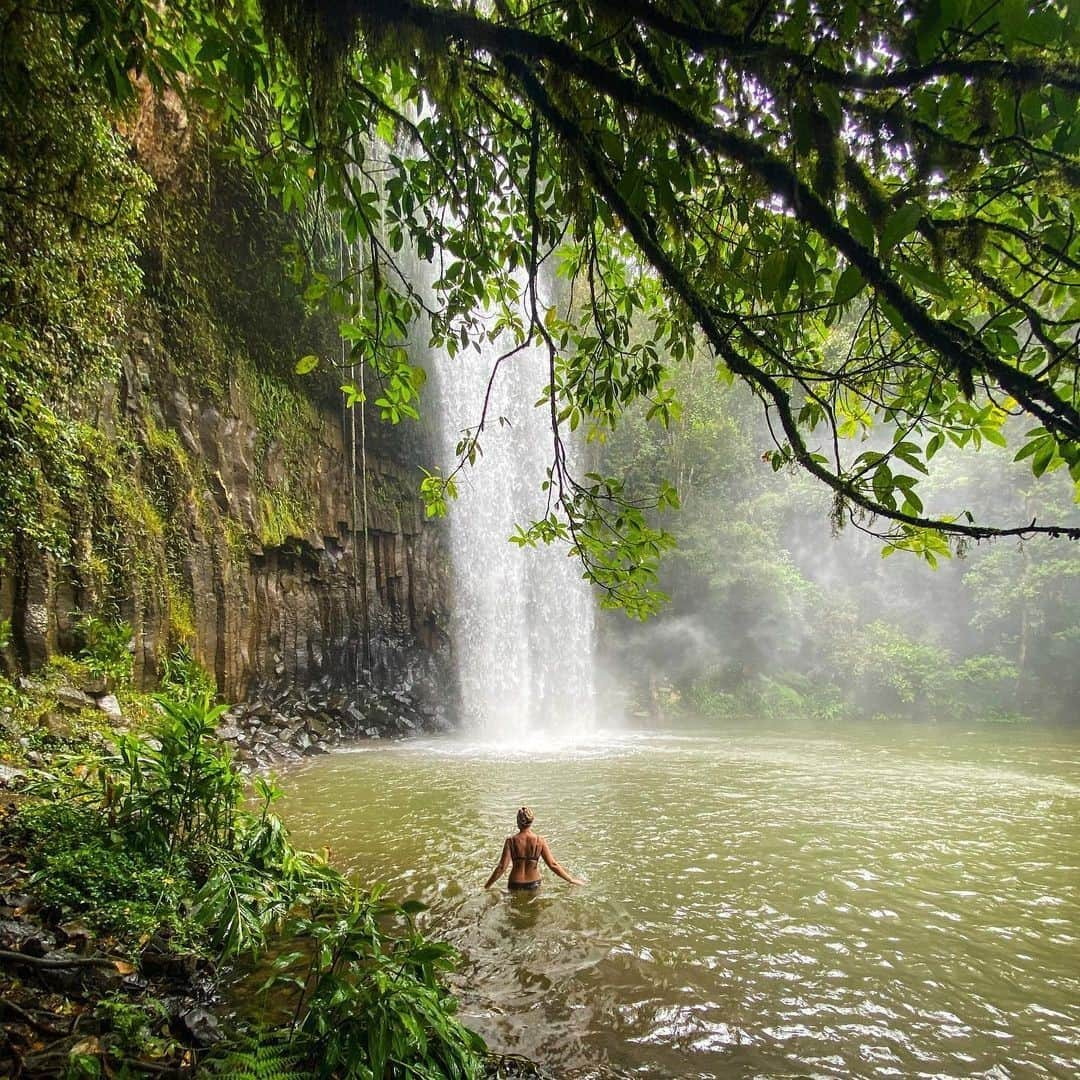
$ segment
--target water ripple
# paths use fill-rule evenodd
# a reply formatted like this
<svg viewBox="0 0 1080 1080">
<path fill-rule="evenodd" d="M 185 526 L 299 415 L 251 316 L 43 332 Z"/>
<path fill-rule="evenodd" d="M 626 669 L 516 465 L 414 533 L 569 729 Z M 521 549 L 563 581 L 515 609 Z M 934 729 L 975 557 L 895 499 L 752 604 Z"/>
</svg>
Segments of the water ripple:
<svg viewBox="0 0 1080 1080">
<path fill-rule="evenodd" d="M 464 1016 L 498 1049 L 536 1056 L 564 1077 L 907 1076 L 1070 1076 L 1080 1072 L 1080 973 L 1076 941 L 1080 901 L 1080 750 L 1074 737 L 1031 747 L 1007 736 L 925 736 L 904 742 L 881 735 L 844 738 L 608 733 L 584 745 L 538 746 L 522 754 L 445 739 L 342 753 L 318 760 L 291 776 L 285 814 L 304 843 L 334 848 L 336 862 L 430 904 L 426 926 L 457 944 L 465 959 L 458 981 Z M 590 882 L 574 891 L 550 878 L 539 895 L 511 895 L 479 888 L 495 860 L 515 806 L 533 805 L 559 859 Z"/>
</svg>

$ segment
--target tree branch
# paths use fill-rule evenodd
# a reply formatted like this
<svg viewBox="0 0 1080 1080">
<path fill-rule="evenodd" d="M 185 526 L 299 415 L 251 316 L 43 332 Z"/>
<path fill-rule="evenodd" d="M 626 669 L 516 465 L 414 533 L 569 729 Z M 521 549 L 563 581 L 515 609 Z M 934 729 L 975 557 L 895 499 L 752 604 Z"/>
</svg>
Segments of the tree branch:
<svg viewBox="0 0 1080 1080">
<path fill-rule="evenodd" d="M 640 218 L 627 203 L 608 174 L 601 159 L 579 128 L 556 108 L 546 91 L 529 68 L 518 58 L 506 57 L 504 64 L 520 85 L 535 108 L 541 113 L 585 167 L 600 193 L 620 217 L 642 252 L 672 291 L 686 304 L 713 347 L 730 369 L 766 395 L 776 408 L 794 456 L 800 465 L 847 500 L 870 513 L 911 527 L 932 529 L 974 539 L 1011 536 L 1027 536 L 1038 533 L 1080 539 L 1080 528 L 1030 525 L 1011 528 L 969 525 L 914 515 L 891 509 L 869 498 L 849 481 L 827 469 L 810 454 L 792 412 L 790 396 L 775 379 L 755 366 L 732 345 L 729 337 L 719 325 L 705 300 L 658 244 Z"/>
</svg>

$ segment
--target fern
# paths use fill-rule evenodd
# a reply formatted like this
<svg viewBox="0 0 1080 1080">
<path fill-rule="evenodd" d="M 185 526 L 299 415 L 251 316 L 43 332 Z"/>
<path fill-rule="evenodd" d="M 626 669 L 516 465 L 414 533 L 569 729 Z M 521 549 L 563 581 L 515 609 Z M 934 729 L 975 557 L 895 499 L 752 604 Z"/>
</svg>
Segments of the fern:
<svg viewBox="0 0 1080 1080">
<path fill-rule="evenodd" d="M 201 1070 L 207 1076 L 226 1077 L 230 1080 L 315 1080 L 317 1074 L 303 1067 L 304 1052 L 299 1046 L 289 1044 L 273 1033 L 255 1033 L 214 1049 L 202 1062 Z"/>
</svg>

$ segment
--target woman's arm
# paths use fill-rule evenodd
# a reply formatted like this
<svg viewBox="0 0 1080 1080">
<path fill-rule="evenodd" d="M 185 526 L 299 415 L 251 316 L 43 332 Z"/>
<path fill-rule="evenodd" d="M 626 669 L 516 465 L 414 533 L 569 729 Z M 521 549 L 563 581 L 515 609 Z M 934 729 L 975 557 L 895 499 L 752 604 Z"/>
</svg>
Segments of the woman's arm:
<svg viewBox="0 0 1080 1080">
<path fill-rule="evenodd" d="M 484 886 L 485 889 L 491 887 L 506 870 L 509 866 L 511 862 L 511 858 L 509 846 L 510 844 L 509 837 L 504 843 L 502 853 L 499 862 Z"/>
<path fill-rule="evenodd" d="M 559 877 L 571 884 L 584 886 L 585 882 L 572 876 L 554 859 L 547 841 L 543 840 L 541 848 L 541 854 L 544 861 L 549 868 Z"/>
</svg>

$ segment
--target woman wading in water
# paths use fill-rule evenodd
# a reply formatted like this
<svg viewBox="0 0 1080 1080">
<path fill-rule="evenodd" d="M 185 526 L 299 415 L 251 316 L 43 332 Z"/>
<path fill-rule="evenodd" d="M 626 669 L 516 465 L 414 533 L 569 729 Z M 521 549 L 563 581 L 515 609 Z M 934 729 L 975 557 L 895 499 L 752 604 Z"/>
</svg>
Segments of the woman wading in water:
<svg viewBox="0 0 1080 1080">
<path fill-rule="evenodd" d="M 521 807 L 517 812 L 516 818 L 519 832 L 505 840 L 499 863 L 486 883 L 484 888 L 490 888 L 507 869 L 511 867 L 507 888 L 514 891 L 537 890 L 541 884 L 539 865 L 540 858 L 557 876 L 574 885 L 581 885 L 585 883 L 571 875 L 553 858 L 547 841 L 532 831 L 534 813 L 527 807 Z"/>
</svg>

